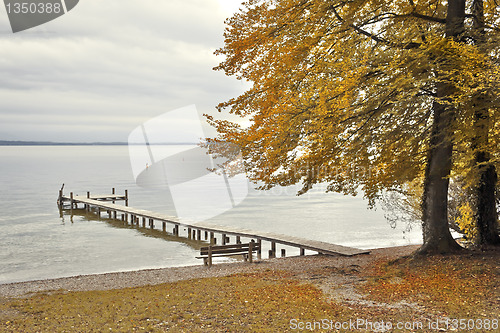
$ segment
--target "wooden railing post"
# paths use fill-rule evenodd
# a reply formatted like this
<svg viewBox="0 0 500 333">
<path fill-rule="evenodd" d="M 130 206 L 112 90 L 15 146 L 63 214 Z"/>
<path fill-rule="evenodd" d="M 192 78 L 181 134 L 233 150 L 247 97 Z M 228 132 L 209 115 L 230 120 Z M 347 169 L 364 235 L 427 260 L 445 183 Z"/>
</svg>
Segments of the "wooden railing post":
<svg viewBox="0 0 500 333">
<path fill-rule="evenodd" d="M 63 207 L 63 198 L 62 200 L 63 194 L 63 190 L 59 190 L 59 196 L 57 202 L 60 207 Z"/>
<path fill-rule="evenodd" d="M 128 190 L 125 190 L 125 206 L 128 206 L 129 201 L 128 198 Z"/>
<path fill-rule="evenodd" d="M 212 265 L 212 245 L 209 245 L 208 250 L 208 266 L 211 267 Z"/>
<path fill-rule="evenodd" d="M 262 246 L 262 239 L 258 238 L 257 242 L 258 246 L 257 255 L 258 260 L 262 259 L 261 258 Z"/>
<path fill-rule="evenodd" d="M 254 242 L 253 238 L 249 244 L 248 257 L 249 262 L 252 263 L 253 261 L 253 254 Z"/>
<path fill-rule="evenodd" d="M 61 189 L 59 191 L 59 195 L 57 203 L 58 203 L 58 204 L 61 208 L 62 210 L 63 204 L 63 194 L 64 184 L 63 182 Z"/>
</svg>

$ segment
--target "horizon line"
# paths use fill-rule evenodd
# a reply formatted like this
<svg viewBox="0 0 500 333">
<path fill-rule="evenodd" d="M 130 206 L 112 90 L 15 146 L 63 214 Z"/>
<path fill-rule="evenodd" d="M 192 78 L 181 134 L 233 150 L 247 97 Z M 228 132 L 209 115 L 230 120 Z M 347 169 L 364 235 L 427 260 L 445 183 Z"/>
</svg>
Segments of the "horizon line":
<svg viewBox="0 0 500 333">
<path fill-rule="evenodd" d="M 119 142 L 121 141 L 113 142 L 65 142 L 43 141 L 35 141 L 27 140 L 29 141 L 19 140 L 0 140 L 0 146 L 32 146 L 34 145 L 39 146 L 43 145 L 48 146 L 73 146 L 82 145 L 84 146 L 99 145 L 103 146 L 106 145 L 110 146 L 115 145 L 147 145 L 142 143 L 137 143 Z M 166 142 L 162 143 L 151 143 L 148 145 L 197 145 L 200 143 L 180 142 Z"/>
</svg>

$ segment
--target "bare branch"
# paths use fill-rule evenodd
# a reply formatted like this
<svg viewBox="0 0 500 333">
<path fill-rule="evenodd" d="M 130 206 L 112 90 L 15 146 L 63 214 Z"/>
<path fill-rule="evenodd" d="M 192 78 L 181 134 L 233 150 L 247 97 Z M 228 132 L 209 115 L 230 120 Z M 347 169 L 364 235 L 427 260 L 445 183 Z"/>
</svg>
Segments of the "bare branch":
<svg viewBox="0 0 500 333">
<path fill-rule="evenodd" d="M 365 30 L 360 27 L 353 24 L 348 24 L 348 26 L 352 28 L 359 33 L 373 40 L 378 43 L 384 44 L 389 46 L 404 49 L 414 49 L 420 47 L 420 43 L 413 42 L 403 43 L 395 43 L 387 40 L 383 38 L 377 36 Z M 337 19 L 345 24 L 345 21 L 338 13 L 336 9 L 332 7 L 333 12 Z"/>
</svg>

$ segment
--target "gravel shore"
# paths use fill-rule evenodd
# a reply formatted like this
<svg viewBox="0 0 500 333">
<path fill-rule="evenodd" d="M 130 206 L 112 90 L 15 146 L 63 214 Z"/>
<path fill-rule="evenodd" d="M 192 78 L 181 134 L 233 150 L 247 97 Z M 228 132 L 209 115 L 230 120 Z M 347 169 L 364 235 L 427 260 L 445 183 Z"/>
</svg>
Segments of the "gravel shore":
<svg viewBox="0 0 500 333">
<path fill-rule="evenodd" d="M 37 292 L 45 292 L 53 290 L 79 291 L 116 289 L 158 284 L 198 278 L 226 276 L 238 273 L 246 273 L 258 270 L 275 270 L 288 271 L 301 278 L 308 280 L 314 280 L 320 271 L 328 270 L 342 273 L 361 268 L 381 259 L 392 259 L 413 253 L 419 246 L 411 245 L 412 246 L 392 247 L 372 250 L 369 255 L 359 255 L 351 257 L 342 256 L 314 255 L 307 256 L 270 259 L 255 261 L 251 264 L 243 262 L 216 264 L 209 268 L 202 265 L 182 267 L 178 267 L 91 275 L 85 275 L 63 278 L 4 284 L 0 285 L 0 297 L 19 297 L 28 296 Z M 334 274 L 338 277 L 345 274 Z"/>
</svg>

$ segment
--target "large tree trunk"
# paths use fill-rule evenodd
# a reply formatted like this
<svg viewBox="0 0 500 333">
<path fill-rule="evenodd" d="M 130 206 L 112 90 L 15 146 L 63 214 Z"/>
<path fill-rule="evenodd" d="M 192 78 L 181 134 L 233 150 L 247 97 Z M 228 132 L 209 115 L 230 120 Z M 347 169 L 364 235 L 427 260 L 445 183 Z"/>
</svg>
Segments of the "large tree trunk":
<svg viewBox="0 0 500 333">
<path fill-rule="evenodd" d="M 422 205 L 423 211 L 423 237 L 424 243 L 417 253 L 426 255 L 430 254 L 452 252 L 462 248 L 456 242 L 451 235 L 448 223 L 448 194 L 449 178 L 452 166 L 453 138 L 452 123 L 454 119 L 455 111 L 451 106 L 436 101 L 433 105 L 433 124 L 427 161 Z M 460 38 L 464 30 L 465 6 L 465 0 L 449 0 L 446 21 L 446 37 Z M 445 99 L 453 93 L 454 87 L 448 83 L 440 82 L 436 88 L 437 97 Z"/>
<path fill-rule="evenodd" d="M 498 231 L 498 218 L 496 206 L 496 199 L 495 195 L 497 179 L 497 175 L 495 167 L 488 163 L 490 160 L 488 155 L 484 152 L 477 152 L 475 158 L 477 165 L 478 163 L 479 175 L 479 184 L 477 184 L 476 193 L 477 197 L 476 208 L 477 210 L 475 216 L 478 229 L 477 246 L 500 245 L 500 239 Z"/>
<path fill-rule="evenodd" d="M 433 107 L 434 111 L 433 129 L 431 136 L 429 153 L 428 153 L 423 196 L 423 246 L 416 252 L 419 254 L 429 254 L 453 252 L 461 248 L 453 238 L 450 232 L 448 221 L 448 193 L 449 179 L 452 163 L 452 155 L 451 124 L 453 120 L 453 110 L 442 105 L 436 102 Z M 448 90 L 446 85 L 437 90 Z"/>
<path fill-rule="evenodd" d="M 474 96 L 474 105 L 477 109 L 475 113 L 475 136 L 473 144 L 474 148 L 477 148 L 474 157 L 478 175 L 478 184 L 476 184 L 475 193 L 476 198 L 475 207 L 476 209 L 475 218 L 478 230 L 478 235 L 475 241 L 477 246 L 500 245 L 500 237 L 498 231 L 498 215 L 496 205 L 496 194 L 497 174 L 495 166 L 490 163 L 490 154 L 482 149 L 487 146 L 490 126 L 488 103 L 488 94 L 480 96 Z M 473 23 L 473 36 L 475 44 L 481 49 L 485 43 L 485 32 L 483 0 L 474 0 L 472 5 Z"/>
</svg>

